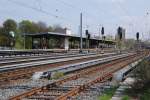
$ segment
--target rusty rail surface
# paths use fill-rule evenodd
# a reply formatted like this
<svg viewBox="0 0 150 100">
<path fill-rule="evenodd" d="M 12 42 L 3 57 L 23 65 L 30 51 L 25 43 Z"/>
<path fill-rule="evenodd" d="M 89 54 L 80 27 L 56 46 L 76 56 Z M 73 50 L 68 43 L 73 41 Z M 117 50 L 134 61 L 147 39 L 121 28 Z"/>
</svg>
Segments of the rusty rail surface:
<svg viewBox="0 0 150 100">
<path fill-rule="evenodd" d="M 109 67 L 118 63 L 120 63 L 120 66 L 118 68 L 103 74 L 103 76 L 101 76 L 96 79 L 84 84 L 84 85 L 79 86 L 72 89 L 70 91 L 63 95 L 59 96 L 56 100 L 66 100 L 68 97 L 73 96 L 79 93 L 85 89 L 98 82 L 100 82 L 104 80 L 109 79 L 112 77 L 112 73 L 131 63 L 134 61 L 135 61 L 145 56 L 147 54 L 142 54 L 144 55 L 141 55 L 137 57 L 137 55 L 132 56 L 117 60 L 111 62 L 106 64 L 98 65 L 101 67 L 93 67 L 88 69 L 90 70 L 83 70 L 79 73 L 70 77 L 66 78 L 62 80 L 57 81 L 42 87 L 33 89 L 32 90 L 19 95 L 14 97 L 12 97 L 8 100 L 21 100 L 23 98 L 31 96 L 39 92 L 49 89 L 49 88 L 57 86 L 69 81 L 78 79 L 78 78 L 82 77 L 82 75 L 92 74 L 96 72 L 104 70 L 104 69 Z M 120 62 L 124 62 L 124 61 L 127 63 L 123 64 Z"/>
<path fill-rule="evenodd" d="M 67 100 L 67 98 L 75 95 L 79 93 L 85 89 L 90 87 L 92 85 L 99 82 L 110 79 L 112 76 L 112 74 L 106 73 L 106 74 L 100 77 L 98 77 L 98 78 L 87 83 L 78 87 L 73 88 L 73 89 L 64 95 L 62 95 L 55 99 L 58 100 Z"/>
<path fill-rule="evenodd" d="M 96 79 L 84 84 L 85 85 L 82 85 L 78 87 L 73 88 L 73 89 L 65 94 L 60 96 L 57 98 L 55 99 L 58 100 L 67 100 L 68 97 L 75 96 L 77 94 L 78 94 L 85 89 L 88 88 L 94 84 L 100 82 L 104 80 L 109 79 L 112 77 L 112 72 L 113 74 L 116 70 L 117 71 L 130 63 L 137 60 L 139 57 L 138 58 L 131 61 L 132 60 L 127 60 L 129 61 L 125 63 L 127 64 L 120 65 L 120 67 L 112 71 L 106 73 L 102 76 L 101 76 Z"/>
<path fill-rule="evenodd" d="M 12 71 L 4 72 L 0 73 L 0 82 L 2 82 L 7 81 L 5 82 L 12 80 L 14 80 L 27 77 L 27 78 L 31 77 L 34 72 L 46 70 L 50 68 L 54 68 L 60 66 L 70 64 L 82 62 L 90 60 L 96 59 L 100 57 L 106 57 L 104 56 L 98 55 L 100 56 L 85 58 L 79 59 L 66 61 L 64 62 L 59 62 L 54 64 L 50 64 L 46 65 L 38 66 L 35 67 L 35 66 L 28 68 L 17 69 Z"/>
</svg>

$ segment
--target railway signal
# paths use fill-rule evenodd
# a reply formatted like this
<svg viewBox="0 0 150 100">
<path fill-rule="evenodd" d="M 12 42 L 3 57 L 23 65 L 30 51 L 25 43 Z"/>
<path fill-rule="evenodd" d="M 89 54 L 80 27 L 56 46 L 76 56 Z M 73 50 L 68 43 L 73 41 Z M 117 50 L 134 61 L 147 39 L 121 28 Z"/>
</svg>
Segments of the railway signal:
<svg viewBox="0 0 150 100">
<path fill-rule="evenodd" d="M 89 49 L 89 45 L 90 35 L 88 31 L 89 30 L 85 30 L 86 38 L 86 48 Z M 89 53 L 89 50 L 88 51 Z"/>
<path fill-rule="evenodd" d="M 104 34 L 104 27 L 102 27 L 101 31 L 102 37 Z"/>
<path fill-rule="evenodd" d="M 137 31 L 136 36 L 137 41 L 139 41 L 139 31 L 138 33 Z"/>
<path fill-rule="evenodd" d="M 86 37 L 87 37 L 89 33 L 88 34 L 88 30 L 85 30 Z"/>
<path fill-rule="evenodd" d="M 123 28 L 119 26 L 117 30 L 118 38 L 118 45 L 119 53 L 121 53 L 122 42 L 121 39 L 122 41 Z"/>
<path fill-rule="evenodd" d="M 102 27 L 101 32 L 102 36 L 102 40 L 103 44 L 105 40 L 104 37 L 105 39 L 104 32 L 105 34 L 104 30 L 104 27 Z M 103 51 L 103 47 L 102 45 L 102 49 Z"/>
<path fill-rule="evenodd" d="M 87 39 L 90 39 L 90 35 L 87 29 L 86 31 L 86 35 Z"/>
<path fill-rule="evenodd" d="M 122 40 L 122 28 L 120 27 L 118 27 L 118 34 L 119 40 Z"/>
<path fill-rule="evenodd" d="M 137 45 L 137 50 L 138 52 L 141 47 L 141 45 L 139 39 L 139 32 L 136 33 Z"/>
</svg>

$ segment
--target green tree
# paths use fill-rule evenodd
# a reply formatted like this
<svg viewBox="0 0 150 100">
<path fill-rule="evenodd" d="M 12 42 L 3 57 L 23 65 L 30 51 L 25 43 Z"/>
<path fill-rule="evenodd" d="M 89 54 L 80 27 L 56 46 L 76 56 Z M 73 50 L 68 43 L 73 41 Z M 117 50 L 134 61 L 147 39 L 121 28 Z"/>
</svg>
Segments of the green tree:
<svg viewBox="0 0 150 100">
<path fill-rule="evenodd" d="M 23 33 L 29 33 L 27 34 L 33 33 L 37 33 L 38 32 L 38 28 L 37 24 L 28 20 L 24 20 L 19 23 L 19 28 L 22 34 Z"/>
<path fill-rule="evenodd" d="M 9 39 L 4 35 L 0 35 L 0 46 L 9 46 Z"/>
<path fill-rule="evenodd" d="M 24 40 L 22 35 L 19 29 L 18 28 L 16 33 L 15 40 L 15 48 L 18 49 L 23 49 L 24 45 L 23 43 L 24 43 L 23 39 Z"/>
<path fill-rule="evenodd" d="M 9 34 L 10 31 L 16 32 L 17 28 L 17 24 L 14 20 L 10 19 L 7 19 L 3 24 L 3 29 L 5 33 L 5 34 Z"/>
<path fill-rule="evenodd" d="M 4 36 L 4 31 L 3 27 L 0 27 L 0 46 L 6 46 L 6 44 L 7 38 L 5 34 Z"/>
<path fill-rule="evenodd" d="M 3 27 L 0 27 L 0 34 L 1 36 L 4 32 L 4 31 Z"/>
<path fill-rule="evenodd" d="M 10 19 L 7 19 L 5 22 L 4 20 L 3 27 L 0 28 L 0 36 L 1 34 L 0 42 L 1 40 L 0 45 L 3 46 L 14 46 L 14 43 L 15 39 L 12 35 L 12 34 L 9 33 L 11 32 L 16 33 L 17 29 L 17 24 L 14 20 Z"/>
</svg>

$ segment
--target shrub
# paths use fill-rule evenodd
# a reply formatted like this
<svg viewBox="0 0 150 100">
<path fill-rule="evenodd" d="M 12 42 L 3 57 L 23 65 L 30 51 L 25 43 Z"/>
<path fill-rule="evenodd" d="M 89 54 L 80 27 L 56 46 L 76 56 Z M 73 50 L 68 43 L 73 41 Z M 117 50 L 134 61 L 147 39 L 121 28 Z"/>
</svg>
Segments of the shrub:
<svg viewBox="0 0 150 100">
<path fill-rule="evenodd" d="M 135 92 L 139 90 L 140 89 L 141 89 L 150 83 L 150 61 L 149 60 L 145 60 L 140 63 L 138 65 L 135 71 L 134 70 L 134 74 L 135 80 L 136 78 L 134 85 L 133 83 L 132 89 L 136 91 Z"/>
<path fill-rule="evenodd" d="M 114 94 L 117 88 L 118 87 L 113 87 L 109 89 L 104 92 L 104 95 L 100 96 L 99 99 L 100 100 L 110 100 Z"/>
<path fill-rule="evenodd" d="M 150 84 L 149 86 L 150 82 L 150 58 L 146 59 L 145 59 L 136 66 L 138 67 L 134 70 L 133 75 L 135 76 L 133 76 L 135 79 L 135 81 L 133 85 L 130 86 L 133 88 L 126 90 L 126 92 L 127 94 L 133 97 L 139 98 L 141 100 L 150 100 L 149 97 L 150 99 Z"/>
<path fill-rule="evenodd" d="M 99 98 L 99 100 L 110 100 L 111 98 L 111 96 L 109 95 L 104 94 L 104 95 Z"/>
<path fill-rule="evenodd" d="M 126 95 L 127 96 L 123 96 L 121 100 L 130 100 L 130 97 Z"/>
</svg>

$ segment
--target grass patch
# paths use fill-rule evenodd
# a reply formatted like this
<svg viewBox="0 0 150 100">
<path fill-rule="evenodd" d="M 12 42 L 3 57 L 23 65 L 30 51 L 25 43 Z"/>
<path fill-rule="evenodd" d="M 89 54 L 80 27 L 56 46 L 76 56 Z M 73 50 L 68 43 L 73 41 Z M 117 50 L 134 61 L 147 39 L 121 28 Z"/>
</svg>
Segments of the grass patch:
<svg viewBox="0 0 150 100">
<path fill-rule="evenodd" d="M 64 73 L 61 72 L 57 72 L 52 75 L 52 79 L 58 79 L 64 76 Z"/>
<path fill-rule="evenodd" d="M 126 95 L 127 96 L 123 96 L 121 100 L 130 100 L 130 97 Z"/>
<path fill-rule="evenodd" d="M 106 92 L 105 90 L 103 95 L 98 97 L 98 100 L 110 100 L 114 94 L 117 88 L 118 87 L 113 87 L 109 89 L 107 89 Z"/>
</svg>

